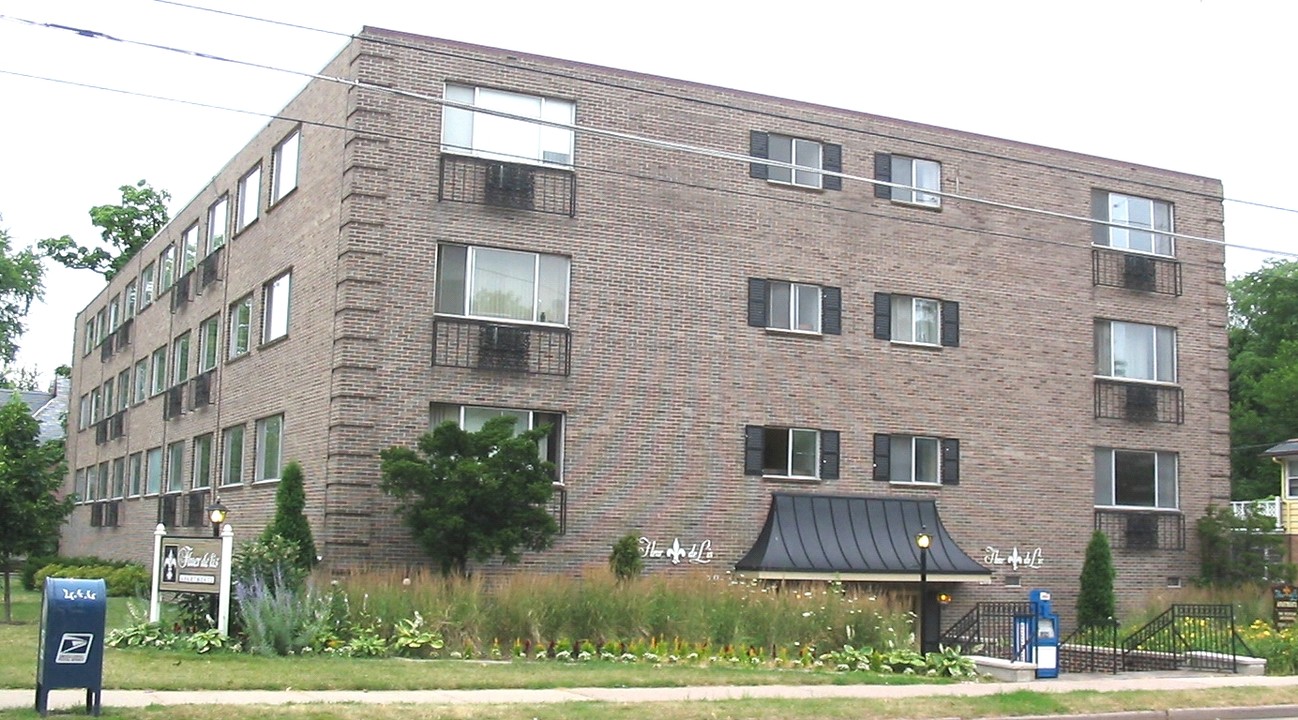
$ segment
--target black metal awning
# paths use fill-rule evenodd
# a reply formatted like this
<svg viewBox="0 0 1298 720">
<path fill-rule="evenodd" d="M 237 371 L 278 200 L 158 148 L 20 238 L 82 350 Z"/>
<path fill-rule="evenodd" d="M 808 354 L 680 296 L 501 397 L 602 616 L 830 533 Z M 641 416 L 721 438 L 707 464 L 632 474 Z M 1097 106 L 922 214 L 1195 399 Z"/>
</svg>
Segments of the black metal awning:
<svg viewBox="0 0 1298 720">
<path fill-rule="evenodd" d="M 1278 457 L 1290 455 L 1298 455 L 1298 439 L 1291 439 L 1280 443 L 1268 449 L 1262 453 L 1262 457 Z"/>
<path fill-rule="evenodd" d="M 902 582 L 919 580 L 920 554 L 914 539 L 922 529 L 933 538 L 926 563 L 929 581 L 974 581 L 987 579 L 991 573 L 961 549 L 944 528 L 933 500 L 859 496 L 837 496 L 814 494 L 774 493 L 764 527 L 750 551 L 735 565 L 736 571 L 762 579 Z"/>
</svg>

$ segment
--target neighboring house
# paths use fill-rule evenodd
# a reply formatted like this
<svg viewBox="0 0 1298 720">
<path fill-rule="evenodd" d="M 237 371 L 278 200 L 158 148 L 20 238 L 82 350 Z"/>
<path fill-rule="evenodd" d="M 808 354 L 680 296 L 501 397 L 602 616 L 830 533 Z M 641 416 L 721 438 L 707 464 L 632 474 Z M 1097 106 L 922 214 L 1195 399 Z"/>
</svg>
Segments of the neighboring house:
<svg viewBox="0 0 1298 720">
<path fill-rule="evenodd" d="M 920 575 L 915 533 L 930 533 L 929 588 L 953 595 L 951 615 L 981 600 L 1025 600 L 1030 587 L 1051 588 L 1061 612 L 1070 613 L 1086 545 L 1094 528 L 1110 536 L 1121 598 L 1128 606 L 1200 573 L 1194 520 L 1229 496 L 1226 319 L 1221 183 L 1211 179 L 856 112 L 368 27 L 223 168 L 78 316 L 68 484 L 85 499 L 64 530 L 64 551 L 145 559 L 155 524 L 203 526 L 203 508 L 218 492 L 238 536 L 253 537 L 271 516 L 281 466 L 292 458 L 304 465 L 309 517 L 326 564 L 334 568 L 417 564 L 423 557 L 380 490 L 379 452 L 448 419 L 474 429 L 496 414 L 556 428 L 541 450 L 558 468 L 553 509 L 564 531 L 550 551 L 527 554 L 523 567 L 568 573 L 605 563 L 611 545 L 628 531 L 640 534 L 649 571 L 872 582 L 913 593 Z"/>
<path fill-rule="evenodd" d="M 1294 562 L 1298 555 L 1298 437 L 1280 443 L 1268 449 L 1263 453 L 1263 457 L 1271 457 L 1280 467 L 1280 483 L 1276 506 L 1277 525 L 1280 532 L 1286 535 L 1285 551 L 1288 562 Z"/>
<path fill-rule="evenodd" d="M 64 415 L 68 412 L 71 383 L 70 378 L 56 377 L 47 391 L 37 391 L 0 389 L 0 404 L 8 403 L 13 395 L 18 395 L 31 408 L 31 413 L 40 425 L 40 438 L 42 442 L 65 438 L 63 425 Z"/>
</svg>

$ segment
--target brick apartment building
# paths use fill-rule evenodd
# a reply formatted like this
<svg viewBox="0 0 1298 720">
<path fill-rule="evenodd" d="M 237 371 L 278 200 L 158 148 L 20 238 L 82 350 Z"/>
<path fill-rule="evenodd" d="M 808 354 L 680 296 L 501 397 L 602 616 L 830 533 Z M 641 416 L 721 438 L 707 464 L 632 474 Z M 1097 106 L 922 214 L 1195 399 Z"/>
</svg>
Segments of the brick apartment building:
<svg viewBox="0 0 1298 720">
<path fill-rule="evenodd" d="M 155 524 L 203 525 L 202 509 L 216 492 L 242 538 L 258 532 L 269 518 L 281 464 L 295 458 L 305 469 L 309 516 L 326 564 L 335 568 L 423 561 L 380 489 L 378 452 L 449 418 L 473 428 L 499 412 L 557 427 L 543 451 L 560 468 L 554 504 L 564 529 L 552 550 L 527 555 L 523 565 L 562 573 L 605 562 L 612 542 L 629 531 L 640 534 L 651 572 L 739 570 L 753 577 L 865 580 L 914 589 L 919 574 L 915 532 L 934 533 L 928 577 L 960 607 L 978 600 L 1024 600 L 1029 587 L 1051 588 L 1068 625 L 1085 546 L 1095 527 L 1110 536 L 1123 600 L 1182 583 L 1199 572 L 1193 524 L 1211 502 L 1228 500 L 1226 306 L 1222 246 L 1185 237 L 1223 238 L 1219 181 L 854 112 L 369 27 L 321 72 L 356 84 L 312 80 L 77 317 L 68 485 L 83 499 L 64 531 L 63 551 L 145 559 Z"/>
</svg>

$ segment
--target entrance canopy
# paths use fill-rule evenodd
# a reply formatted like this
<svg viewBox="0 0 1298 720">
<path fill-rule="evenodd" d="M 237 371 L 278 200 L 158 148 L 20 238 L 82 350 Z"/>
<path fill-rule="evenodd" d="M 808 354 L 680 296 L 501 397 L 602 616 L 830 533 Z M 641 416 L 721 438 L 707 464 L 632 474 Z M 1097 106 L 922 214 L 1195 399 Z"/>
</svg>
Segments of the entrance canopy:
<svg viewBox="0 0 1298 720">
<path fill-rule="evenodd" d="M 987 579 L 992 573 L 960 549 L 944 528 L 933 500 L 789 493 L 773 493 L 766 522 L 752 548 L 735 566 L 737 571 L 759 579 L 915 582 L 920 579 L 920 553 L 914 538 L 921 530 L 932 536 L 927 561 L 928 581 L 978 581 Z"/>
</svg>

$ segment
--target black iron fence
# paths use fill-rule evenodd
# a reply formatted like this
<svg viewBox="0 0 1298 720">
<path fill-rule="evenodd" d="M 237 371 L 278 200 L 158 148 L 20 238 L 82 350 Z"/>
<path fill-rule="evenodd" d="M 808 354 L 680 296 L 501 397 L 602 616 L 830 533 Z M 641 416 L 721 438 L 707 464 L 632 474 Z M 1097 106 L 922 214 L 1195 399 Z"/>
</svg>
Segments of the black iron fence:
<svg viewBox="0 0 1298 720">
<path fill-rule="evenodd" d="M 1235 630 L 1233 606 L 1228 604 L 1173 604 L 1171 608 L 1125 638 L 1122 643 L 1123 670 L 1165 670 L 1188 669 L 1237 672 L 1239 655 L 1251 655 L 1250 650 Z"/>
<path fill-rule="evenodd" d="M 1032 604 L 1025 602 L 980 602 L 964 616 L 951 625 L 940 637 L 940 643 L 945 646 L 958 648 L 961 654 L 973 654 L 1008 660 L 1022 660 L 1017 655 L 1023 649 L 1015 641 L 1015 619 L 1033 616 Z"/>
<path fill-rule="evenodd" d="M 1104 625 L 1083 627 L 1077 629 L 1060 643 L 1058 654 L 1059 670 L 1063 672 L 1099 672 L 1116 673 L 1121 669 L 1122 661 L 1119 640 L 1119 624 L 1115 621 Z"/>
<path fill-rule="evenodd" d="M 443 153 L 440 160 L 438 200 L 460 202 L 547 213 L 575 216 L 576 178 L 573 172 L 565 169 L 462 156 Z"/>
<path fill-rule="evenodd" d="M 1096 247 L 1093 251 L 1093 285 L 1117 287 L 1139 291 L 1180 296 L 1182 292 L 1181 263 L 1173 258 L 1132 253 L 1116 249 Z"/>
<path fill-rule="evenodd" d="M 567 376 L 570 371 L 571 339 L 568 328 L 536 325 L 508 325 L 472 319 L 438 317 L 434 323 L 433 365 L 472 368 L 511 372 Z"/>
<path fill-rule="evenodd" d="M 1094 529 L 1105 533 L 1112 547 L 1119 550 L 1145 551 L 1154 550 L 1185 550 L 1185 516 L 1178 512 L 1160 512 L 1141 510 L 1096 509 L 1094 516 Z"/>
<path fill-rule="evenodd" d="M 1135 422 L 1156 422 L 1180 424 L 1184 422 L 1184 397 L 1182 387 L 1152 384 L 1109 379 L 1095 379 L 1094 414 L 1096 418 L 1106 418 L 1123 419 Z"/>
</svg>

